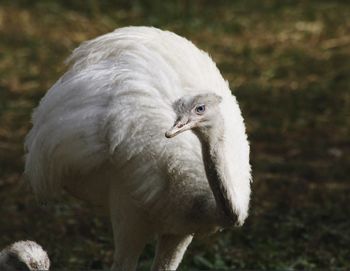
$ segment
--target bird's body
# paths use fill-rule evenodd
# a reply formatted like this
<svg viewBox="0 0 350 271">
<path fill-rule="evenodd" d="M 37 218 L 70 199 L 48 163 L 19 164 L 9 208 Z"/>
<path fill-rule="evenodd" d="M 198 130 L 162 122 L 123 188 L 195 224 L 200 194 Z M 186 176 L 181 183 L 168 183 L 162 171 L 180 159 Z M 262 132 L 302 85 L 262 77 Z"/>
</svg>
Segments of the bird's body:
<svg viewBox="0 0 350 271">
<path fill-rule="evenodd" d="M 170 140 L 164 136 L 165 131 L 173 124 L 176 117 L 173 105 L 176 100 L 187 95 L 197 95 L 203 93 L 213 93 L 223 97 L 218 109 L 223 118 L 222 143 L 223 157 L 226 162 L 227 188 L 238 223 L 242 224 L 248 213 L 250 186 L 249 146 L 247 141 L 243 120 L 237 103 L 224 79 L 209 56 L 187 40 L 169 32 L 147 27 L 126 27 L 84 43 L 74 51 L 70 59 L 71 67 L 46 94 L 33 116 L 33 127 L 26 140 L 27 155 L 25 172 L 35 192 L 42 197 L 50 197 L 63 186 L 74 195 L 100 206 L 109 212 L 112 220 L 116 248 L 114 268 L 134 268 L 135 262 L 146 241 L 153 237 L 157 237 L 159 254 L 156 258 L 154 268 L 167 267 L 176 267 L 178 263 L 165 264 L 163 259 L 176 251 L 182 256 L 183 251 L 179 247 L 186 247 L 195 233 L 206 233 L 222 226 L 222 218 L 218 211 L 218 206 L 210 186 L 204 166 L 201 143 L 195 133 L 189 132 Z M 130 260 L 120 260 L 125 257 Z"/>
<path fill-rule="evenodd" d="M 0 252 L 0 271 L 33 271 L 37 270 L 40 271 L 49 270 L 50 265 L 50 261 L 46 252 L 42 247 L 35 242 L 31 241 L 19 241 L 12 244 L 1 251 Z"/>
</svg>

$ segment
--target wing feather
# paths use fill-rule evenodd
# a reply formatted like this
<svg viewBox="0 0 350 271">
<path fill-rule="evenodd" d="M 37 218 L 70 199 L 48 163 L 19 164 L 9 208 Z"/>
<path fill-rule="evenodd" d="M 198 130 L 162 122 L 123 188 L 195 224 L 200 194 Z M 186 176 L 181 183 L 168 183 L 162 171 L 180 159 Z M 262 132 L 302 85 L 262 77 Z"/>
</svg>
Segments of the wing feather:
<svg viewBox="0 0 350 271">
<path fill-rule="evenodd" d="M 205 179 L 199 141 L 192 132 L 188 132 L 170 141 L 164 137 L 164 132 L 174 123 L 175 115 L 172 109 L 172 103 L 183 95 L 214 92 L 224 98 L 221 108 L 225 125 L 225 150 L 231 177 L 231 194 L 241 221 L 247 216 L 250 191 L 250 179 L 249 148 L 242 116 L 236 100 L 231 94 L 228 84 L 222 77 L 215 64 L 210 57 L 187 40 L 173 33 L 148 27 L 126 27 L 86 42 L 76 49 L 68 60 L 71 66 L 68 72 L 48 91 L 33 115 L 33 127 L 25 142 L 27 153 L 25 172 L 38 195 L 47 196 L 55 193 L 61 185 L 65 175 L 74 172 L 86 174 L 106 163 L 112 163 L 115 168 L 120 170 L 120 175 L 129 178 L 129 186 L 135 197 L 144 203 L 155 202 L 159 193 L 166 187 L 169 180 L 192 179 Z"/>
</svg>

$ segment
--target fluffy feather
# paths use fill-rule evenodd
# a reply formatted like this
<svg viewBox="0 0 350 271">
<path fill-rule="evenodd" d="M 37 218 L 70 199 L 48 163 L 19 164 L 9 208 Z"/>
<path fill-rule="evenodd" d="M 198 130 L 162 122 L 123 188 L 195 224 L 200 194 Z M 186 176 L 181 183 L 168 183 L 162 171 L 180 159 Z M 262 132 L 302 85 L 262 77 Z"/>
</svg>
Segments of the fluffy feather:
<svg viewBox="0 0 350 271">
<path fill-rule="evenodd" d="M 148 27 L 126 27 L 84 43 L 74 51 L 68 61 L 71 65 L 70 69 L 56 82 L 41 101 L 33 116 L 33 126 L 24 143 L 27 151 L 25 173 L 37 195 L 46 198 L 56 193 L 67 181 L 75 182 L 70 176 L 88 176 L 92 172 L 97 173 L 108 163 L 115 174 L 109 181 L 126 184 L 136 202 L 150 211 L 156 213 L 161 209 L 172 204 L 172 199 L 163 200 L 165 191 L 173 184 L 176 188 L 173 203 L 181 206 L 184 198 L 200 192 L 202 187 L 207 188 L 199 140 L 192 132 L 185 133 L 172 140 L 167 140 L 164 136 L 165 131 L 173 124 L 175 116 L 172 106 L 172 102 L 185 95 L 193 95 L 205 92 L 214 92 L 222 97 L 221 109 L 225 127 L 225 154 L 230 175 L 229 190 L 240 224 L 247 218 L 250 193 L 250 183 L 249 146 L 241 113 L 235 98 L 211 58 L 187 40 L 173 33 Z M 77 185 L 83 185 L 83 177 L 81 182 L 76 181 Z M 198 183 L 199 192 L 195 191 Z"/>
<path fill-rule="evenodd" d="M 23 270 L 24 266 L 26 266 L 25 270 L 49 270 L 50 265 L 50 261 L 46 252 L 40 245 L 33 241 L 27 241 L 19 241 L 12 244 L 0 252 L 0 269 L 3 271 L 12 271 Z"/>
</svg>

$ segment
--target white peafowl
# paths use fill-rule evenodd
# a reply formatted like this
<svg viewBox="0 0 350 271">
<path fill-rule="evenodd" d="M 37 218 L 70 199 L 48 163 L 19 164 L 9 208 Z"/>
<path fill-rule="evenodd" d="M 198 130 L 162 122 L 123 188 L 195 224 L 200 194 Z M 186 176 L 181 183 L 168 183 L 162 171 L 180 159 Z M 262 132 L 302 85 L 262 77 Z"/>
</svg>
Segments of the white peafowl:
<svg viewBox="0 0 350 271">
<path fill-rule="evenodd" d="M 102 208 L 110 214 L 113 230 L 115 248 L 113 270 L 135 270 L 138 259 L 146 243 L 154 238 L 158 239 L 152 270 L 176 270 L 193 235 L 203 235 L 236 225 L 242 225 L 248 214 L 251 177 L 249 159 L 249 146 L 240 109 L 225 80 L 210 57 L 187 40 L 173 33 L 150 27 L 125 27 L 83 43 L 76 49 L 68 60 L 70 68 L 52 87 L 43 98 L 33 115 L 33 127 L 26 138 L 25 145 L 27 151 L 25 173 L 36 195 L 44 199 L 55 195 L 63 188 L 75 196 Z"/>
<path fill-rule="evenodd" d="M 0 252 L 0 270 L 3 271 L 39 271 L 49 270 L 50 265 L 50 261 L 46 252 L 40 245 L 33 241 L 19 241 L 12 244 L 1 251 Z"/>
</svg>

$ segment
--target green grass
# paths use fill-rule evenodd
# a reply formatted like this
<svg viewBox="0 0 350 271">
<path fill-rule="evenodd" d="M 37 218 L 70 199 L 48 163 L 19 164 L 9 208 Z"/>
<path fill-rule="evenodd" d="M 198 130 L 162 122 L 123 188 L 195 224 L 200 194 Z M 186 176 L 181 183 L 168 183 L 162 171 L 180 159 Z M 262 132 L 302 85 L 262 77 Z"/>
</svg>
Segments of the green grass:
<svg viewBox="0 0 350 271">
<path fill-rule="evenodd" d="M 0 7 L 0 248 L 18 239 L 35 239 L 48 250 L 54 267 L 67 269 L 108 268 L 112 260 L 112 235 L 108 220 L 94 214 L 90 207 L 68 197 L 44 207 L 37 204 L 31 192 L 20 185 L 23 168 L 23 138 L 30 128 L 30 114 L 46 91 L 65 70 L 64 60 L 79 43 L 122 26 L 131 25 L 151 25 L 174 31 L 185 36 L 210 53 L 229 82 L 240 103 L 245 118 L 252 149 L 252 160 L 254 180 L 250 215 L 243 228 L 223 232 L 192 243 L 181 266 L 181 270 L 234 268 L 254 270 L 344 270 L 350 268 L 350 183 L 350 5 L 345 1 L 256 1 L 185 1 L 121 1 L 113 4 L 109 1 L 14 1 L 2 1 Z M 150 266 L 153 255 L 153 246 L 148 246 L 139 263 L 143 271 Z"/>
</svg>

